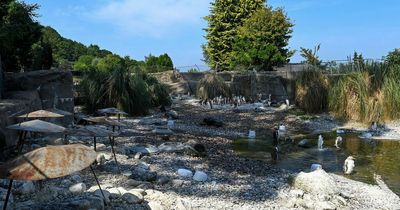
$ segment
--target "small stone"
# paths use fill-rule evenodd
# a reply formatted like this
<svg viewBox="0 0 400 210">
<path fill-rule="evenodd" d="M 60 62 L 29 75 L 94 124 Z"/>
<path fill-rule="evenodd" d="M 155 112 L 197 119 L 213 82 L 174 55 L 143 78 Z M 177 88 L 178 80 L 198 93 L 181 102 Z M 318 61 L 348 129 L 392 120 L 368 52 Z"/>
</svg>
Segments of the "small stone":
<svg viewBox="0 0 400 210">
<path fill-rule="evenodd" d="M 81 182 L 82 179 L 81 179 L 80 175 L 72 175 L 70 178 L 71 181 L 75 183 L 77 183 Z"/>
<path fill-rule="evenodd" d="M 183 177 L 191 177 L 193 176 L 193 172 L 189 170 L 185 169 L 178 169 L 177 173 L 179 173 L 177 174 Z"/>
<path fill-rule="evenodd" d="M 164 209 L 160 203 L 154 201 L 150 201 L 148 204 L 148 205 L 150 209 L 151 210 L 162 210 Z"/>
<path fill-rule="evenodd" d="M 134 157 L 134 159 L 138 160 L 142 158 L 141 157 L 144 155 L 140 152 L 137 152 Z"/>
<path fill-rule="evenodd" d="M 85 191 L 86 191 L 86 185 L 83 183 L 77 183 L 79 184 L 72 185 L 69 189 L 70 192 L 75 193 L 81 193 Z"/>
<path fill-rule="evenodd" d="M 21 194 L 28 194 L 32 193 L 36 191 L 36 188 L 33 182 L 31 181 L 25 181 L 27 182 L 23 182 L 21 186 L 17 189 L 17 192 Z"/>
<path fill-rule="evenodd" d="M 176 208 L 174 209 L 179 210 L 189 210 L 193 209 L 192 204 L 191 205 L 190 201 L 180 198 L 179 197 L 176 201 Z"/>
<path fill-rule="evenodd" d="M 144 182 L 140 181 L 138 181 L 133 179 L 129 179 L 128 181 L 127 179 L 127 183 L 129 186 L 136 187 Z"/>
<path fill-rule="evenodd" d="M 123 193 L 122 199 L 128 203 L 129 204 L 137 204 L 142 202 L 143 200 L 143 196 L 139 194 L 137 194 L 141 196 L 141 198 L 136 195 L 135 195 L 131 193 L 125 193 L 124 195 Z"/>
<path fill-rule="evenodd" d="M 104 199 L 105 202 L 108 203 L 110 202 L 110 197 L 111 193 L 107 190 L 103 190 L 103 195 L 100 190 L 101 189 L 98 189 L 94 191 L 94 195 L 95 195 L 103 199 Z M 103 196 L 104 193 L 104 198 Z"/>
<path fill-rule="evenodd" d="M 136 188 L 134 189 L 132 189 L 127 192 L 129 192 L 136 195 L 136 193 L 138 193 L 142 195 L 146 195 L 146 193 L 144 189 Z"/>
<path fill-rule="evenodd" d="M 61 185 L 65 187 L 70 186 L 73 184 L 69 179 L 64 179 L 63 181 L 62 179 Z"/>
<path fill-rule="evenodd" d="M 318 164 L 312 164 L 311 167 L 311 171 L 319 170 L 322 169 L 322 165 Z"/>
<path fill-rule="evenodd" d="M 110 193 L 110 199 L 114 199 L 118 198 L 122 195 L 119 189 L 117 188 L 109 188 L 111 189 L 107 189 Z"/>
<path fill-rule="evenodd" d="M 172 180 L 172 185 L 175 187 L 179 187 L 183 185 L 184 184 L 184 180 L 183 180 L 176 179 Z"/>
<path fill-rule="evenodd" d="M 157 184 L 162 185 L 168 184 L 167 183 L 171 180 L 167 177 L 166 177 L 162 176 L 164 177 L 159 177 L 157 180 Z"/>
<path fill-rule="evenodd" d="M 196 171 L 193 177 L 193 180 L 197 181 L 202 182 L 206 181 L 208 178 L 207 174 L 201 171 Z"/>
</svg>

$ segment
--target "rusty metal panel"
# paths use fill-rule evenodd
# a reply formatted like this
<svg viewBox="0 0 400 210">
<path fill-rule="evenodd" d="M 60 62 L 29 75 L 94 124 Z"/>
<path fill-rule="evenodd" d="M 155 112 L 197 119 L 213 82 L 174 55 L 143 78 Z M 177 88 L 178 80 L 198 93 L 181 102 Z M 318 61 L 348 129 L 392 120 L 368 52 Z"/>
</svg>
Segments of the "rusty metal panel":
<svg viewBox="0 0 400 210">
<path fill-rule="evenodd" d="M 65 131 L 67 129 L 63 127 L 49 122 L 47 122 L 40 120 L 30 120 L 32 121 L 28 121 L 12 125 L 11 125 L 6 128 L 10 129 L 17 130 L 34 132 L 49 133 L 60 133 Z"/>
<path fill-rule="evenodd" d="M 102 117 L 97 117 L 83 118 L 83 120 L 87 120 L 86 121 L 95 123 L 104 125 L 115 126 L 125 126 L 125 124 L 121 123 L 110 118 L 109 117 L 101 116 Z"/>
<path fill-rule="evenodd" d="M 18 118 L 61 118 L 65 116 L 54 112 L 53 112 L 45 110 L 38 110 L 29 113 L 18 116 Z"/>
<path fill-rule="evenodd" d="M 127 113 L 120 110 L 116 108 L 112 107 L 111 108 L 99 109 L 98 112 L 104 114 L 111 114 L 118 115 L 116 114 L 124 115 L 128 115 Z"/>
<path fill-rule="evenodd" d="M 15 159 L 5 163 L 4 165 L 0 165 L 0 178 L 20 180 L 40 180 L 56 178 L 66 176 L 78 171 L 80 171 L 91 165 L 95 160 L 97 155 L 94 150 L 86 146 L 79 144 L 73 144 L 75 145 L 51 146 L 43 147 L 20 156 Z"/>
</svg>

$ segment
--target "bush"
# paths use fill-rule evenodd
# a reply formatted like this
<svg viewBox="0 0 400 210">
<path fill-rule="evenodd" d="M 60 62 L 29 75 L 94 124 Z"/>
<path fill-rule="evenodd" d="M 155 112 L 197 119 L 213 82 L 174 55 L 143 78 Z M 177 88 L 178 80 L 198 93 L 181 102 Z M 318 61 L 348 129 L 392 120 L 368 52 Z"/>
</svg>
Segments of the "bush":
<svg viewBox="0 0 400 210">
<path fill-rule="evenodd" d="M 215 73 L 209 73 L 211 74 L 206 74 L 199 82 L 197 88 L 197 96 L 203 99 L 204 100 L 209 100 L 219 96 L 229 97 L 229 88 L 228 86 L 222 78 Z"/>
<path fill-rule="evenodd" d="M 171 102 L 166 87 L 158 82 L 155 78 L 150 78 L 138 73 L 132 76 L 131 71 L 123 68 L 118 68 L 111 71 L 106 71 L 90 70 L 83 78 L 79 87 L 83 97 L 83 102 L 87 112 L 91 113 L 95 113 L 97 109 L 108 107 L 117 107 L 132 115 L 140 115 L 148 113 L 149 108 L 161 105 L 170 105 Z"/>
<path fill-rule="evenodd" d="M 309 70 L 301 73 L 299 77 L 296 81 L 296 104 L 302 109 L 308 113 L 317 113 L 322 112 L 327 110 L 328 96 L 328 78 L 321 71 L 315 70 Z"/>
<path fill-rule="evenodd" d="M 329 107 L 335 116 L 343 119 L 358 120 L 363 121 L 367 115 L 368 109 L 368 97 L 369 89 L 368 89 L 370 82 L 368 73 L 364 72 L 356 72 L 348 75 L 343 76 L 330 88 L 329 97 Z"/>
</svg>

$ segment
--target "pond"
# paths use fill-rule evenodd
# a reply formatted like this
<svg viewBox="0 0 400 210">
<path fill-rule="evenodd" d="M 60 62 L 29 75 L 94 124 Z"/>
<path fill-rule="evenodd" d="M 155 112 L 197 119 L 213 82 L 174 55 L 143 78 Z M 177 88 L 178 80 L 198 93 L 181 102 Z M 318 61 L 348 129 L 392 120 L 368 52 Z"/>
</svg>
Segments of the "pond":
<svg viewBox="0 0 400 210">
<path fill-rule="evenodd" d="M 375 184 L 374 178 L 374 174 L 381 175 L 386 184 L 398 195 L 400 195 L 400 141 L 390 140 L 369 140 L 359 138 L 357 134 L 348 134 L 340 135 L 344 138 L 340 150 L 334 146 L 337 135 L 336 132 L 332 132 L 322 134 L 324 138 L 324 148 L 321 150 L 317 149 L 317 143 L 318 135 L 310 135 L 297 139 L 291 144 L 282 145 L 279 160 L 276 166 L 294 172 L 306 171 L 310 170 L 311 164 L 316 163 L 321 164 L 325 171 L 343 175 L 343 164 L 346 158 L 351 155 L 356 158 L 355 163 L 356 166 L 353 174 L 345 176 L 349 178 L 371 184 Z M 267 161 L 271 161 L 270 153 L 272 149 L 272 135 L 272 131 L 268 131 L 268 134 L 263 133 L 260 138 L 254 139 L 239 139 L 234 141 L 234 150 L 241 155 L 248 157 Z M 311 148 L 304 148 L 297 146 L 298 142 L 303 139 L 309 139 Z"/>
</svg>

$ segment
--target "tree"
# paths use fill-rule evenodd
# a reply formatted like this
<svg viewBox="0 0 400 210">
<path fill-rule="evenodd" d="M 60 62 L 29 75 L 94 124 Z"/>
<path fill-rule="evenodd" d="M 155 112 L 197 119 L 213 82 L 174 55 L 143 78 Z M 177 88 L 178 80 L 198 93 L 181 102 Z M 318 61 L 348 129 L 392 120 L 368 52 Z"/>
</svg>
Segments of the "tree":
<svg viewBox="0 0 400 210">
<path fill-rule="evenodd" d="M 169 56 L 169 55 L 165 53 L 157 57 L 151 54 L 150 55 L 145 57 L 146 70 L 150 73 L 159 72 L 170 70 L 174 69 L 173 68 L 173 64 L 172 60 Z"/>
<path fill-rule="evenodd" d="M 290 39 L 293 25 L 282 9 L 274 10 L 270 7 L 258 9 L 248 20 L 245 21 L 244 25 L 238 28 L 238 33 L 235 38 L 233 46 L 232 59 L 231 67 L 233 68 L 237 66 L 246 66 L 251 68 L 255 68 L 259 70 L 272 70 L 272 67 L 286 63 L 293 54 L 294 52 L 286 48 Z"/>
<path fill-rule="evenodd" d="M 400 65 L 400 49 L 395 49 L 394 51 L 388 52 L 390 53 L 386 56 L 385 61 L 390 65 Z"/>
<path fill-rule="evenodd" d="M 32 51 L 31 49 L 32 57 L 32 63 L 30 67 L 30 70 L 46 70 L 51 68 L 53 63 L 52 48 L 50 44 L 41 40 L 41 41 L 32 45 Z"/>
<path fill-rule="evenodd" d="M 318 45 L 314 47 L 314 50 L 310 49 L 302 48 L 301 46 L 301 55 L 305 60 L 305 62 L 311 65 L 316 66 L 320 66 L 322 62 L 317 55 L 317 54 L 320 49 L 320 44 L 318 44 Z"/>
<path fill-rule="evenodd" d="M 255 11 L 266 6 L 264 0 L 215 0 L 211 5 L 210 14 L 204 18 L 208 23 L 208 27 L 205 29 L 207 44 L 203 45 L 204 56 L 205 60 L 211 68 L 219 70 L 228 70 L 232 59 L 232 54 L 233 42 L 237 32 L 238 27 L 242 26 L 246 19 L 252 16 Z"/>
<path fill-rule="evenodd" d="M 34 18 L 38 15 L 34 12 L 39 8 L 37 4 L 25 4 L 25 3 L 13 0 L 8 0 L 0 2 L 0 55 L 2 58 L 2 63 L 4 71 L 18 71 L 21 69 L 26 69 L 30 67 L 32 60 L 32 55 L 31 50 L 34 43 L 38 42 L 41 36 L 40 24 Z"/>
<path fill-rule="evenodd" d="M 93 69 L 94 68 L 93 63 L 93 61 L 95 57 L 91 55 L 81 55 L 78 60 L 74 62 L 73 68 L 74 70 L 83 71 L 88 71 Z"/>
</svg>

